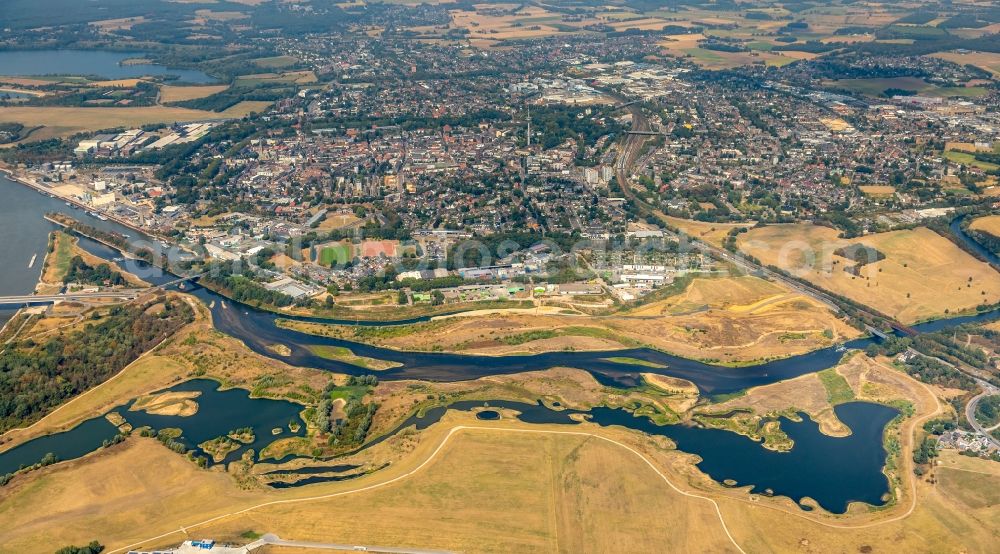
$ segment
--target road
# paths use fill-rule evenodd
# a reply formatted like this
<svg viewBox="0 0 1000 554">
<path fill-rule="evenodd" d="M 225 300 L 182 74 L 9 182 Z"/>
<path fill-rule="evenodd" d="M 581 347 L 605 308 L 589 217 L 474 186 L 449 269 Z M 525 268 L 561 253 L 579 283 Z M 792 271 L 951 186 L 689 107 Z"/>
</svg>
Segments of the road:
<svg viewBox="0 0 1000 554">
<path fill-rule="evenodd" d="M 1000 449 L 1000 441 L 992 436 L 987 432 L 997 427 L 992 427 L 989 429 L 984 428 L 975 417 L 975 410 L 979 401 L 988 396 L 1000 394 L 1000 389 L 999 389 L 978 375 L 940 358 L 933 356 L 929 356 L 916 350 L 911 347 L 907 350 L 907 354 L 914 356 L 919 356 L 933 360 L 962 373 L 972 378 L 981 388 L 982 392 L 971 399 L 967 404 L 965 410 L 965 416 L 970 426 L 976 431 L 986 436 L 988 441 Z"/>
<path fill-rule="evenodd" d="M 99 298 L 122 299 L 132 299 L 149 289 L 132 289 L 128 290 L 106 291 L 101 292 L 71 293 L 52 295 L 33 295 L 11 296 L 0 296 L 0 305 L 20 305 L 30 303 L 52 303 L 62 301 L 85 300 Z"/>
<path fill-rule="evenodd" d="M 986 429 L 979 423 L 975 416 L 975 411 L 978 404 L 983 398 L 995 395 L 1000 394 L 1000 390 L 987 382 L 977 378 L 976 380 L 983 389 L 981 393 L 971 399 L 966 406 L 965 413 L 966 418 L 975 431 L 981 433 L 987 437 L 988 441 L 1000 449 L 1000 441 L 992 436 L 988 431 L 997 428 L 997 426 Z"/>
<path fill-rule="evenodd" d="M 273 500 L 220 515 L 124 546 L 108 551 L 107 554 L 116 554 L 133 550 L 142 545 L 158 541 L 162 542 L 168 537 L 178 534 L 188 536 L 193 529 L 270 506 L 295 504 L 336 498 L 382 488 L 407 479 L 434 462 L 456 434 L 465 431 L 486 431 L 531 434 L 589 437 L 615 445 L 636 456 L 656 473 L 658 477 L 674 491 L 683 496 L 706 501 L 712 505 L 721 527 L 734 550 L 742 554 L 747 554 L 733 536 L 727 524 L 717 501 L 710 497 L 684 490 L 674 483 L 645 455 L 628 445 L 604 436 L 584 431 L 559 431 L 555 430 L 500 427 L 480 425 L 459 425 L 450 429 L 443 439 L 427 458 L 413 469 L 405 473 L 384 481 L 380 481 L 353 489 L 307 497 Z M 831 524 L 813 519 L 803 515 L 791 512 L 786 512 L 822 525 L 837 527 Z M 357 545 L 351 545 L 352 550 Z M 908 512 L 902 517 L 909 516 Z"/>
</svg>

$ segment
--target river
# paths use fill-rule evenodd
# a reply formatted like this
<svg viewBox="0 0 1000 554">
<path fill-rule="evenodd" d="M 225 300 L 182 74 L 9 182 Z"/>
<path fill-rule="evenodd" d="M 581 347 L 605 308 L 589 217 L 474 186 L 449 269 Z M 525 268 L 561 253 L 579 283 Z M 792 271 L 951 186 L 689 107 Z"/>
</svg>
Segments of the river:
<svg viewBox="0 0 1000 554">
<path fill-rule="evenodd" d="M 13 50 L 0 52 L 0 75 L 29 77 L 33 76 L 58 75 L 98 76 L 110 80 L 150 76 L 177 76 L 180 83 L 205 84 L 215 82 L 213 78 L 198 70 L 171 68 L 151 63 L 123 64 L 124 60 L 145 58 L 148 54 L 141 52 L 118 52 L 95 50 Z"/>
<path fill-rule="evenodd" d="M 42 217 L 48 212 L 64 213 L 99 228 L 126 234 L 138 235 L 134 231 L 110 221 L 104 221 L 88 215 L 83 210 L 70 208 L 64 202 L 17 183 L 0 174 L 0 260 L 4 261 L 0 275 L 0 296 L 9 296 L 30 294 L 38 283 L 47 249 L 48 234 L 58 227 Z M 14 314 L 16 309 L 0 308 L 0 327 Z"/>
<path fill-rule="evenodd" d="M 961 216 L 952 220 L 949 227 L 953 234 L 957 237 L 971 250 L 975 252 L 994 266 L 1000 268 L 1000 256 L 986 248 L 963 230 L 961 225 L 966 216 Z"/>
<path fill-rule="evenodd" d="M 345 346 L 356 354 L 402 363 L 400 367 L 378 372 L 380 380 L 419 379 L 437 381 L 457 381 L 564 366 L 584 369 L 605 385 L 625 387 L 641 384 L 641 373 L 655 373 L 690 380 L 706 395 L 729 393 L 833 367 L 840 361 L 845 348 L 865 348 L 868 338 L 786 359 L 738 368 L 711 365 L 649 349 L 633 349 L 611 352 L 556 352 L 533 355 L 492 357 L 445 353 L 403 352 L 281 329 L 275 325 L 277 315 L 234 302 L 202 287 L 188 291 L 211 307 L 213 322 L 221 330 L 241 340 L 257 353 L 292 364 L 357 375 L 369 372 L 359 367 L 315 356 L 308 350 L 311 345 Z M 660 426 L 624 411 L 597 408 L 583 414 L 599 425 L 620 425 L 650 434 L 661 434 L 674 440 L 681 450 L 701 456 L 700 468 L 714 478 L 753 486 L 753 490 L 787 496 L 797 501 L 808 496 L 830 511 L 841 512 L 851 500 L 879 504 L 888 487 L 881 470 L 886 456 L 881 444 L 884 427 L 896 412 L 888 407 L 853 402 L 836 408 L 837 416 L 854 431 L 849 438 L 838 439 L 820 434 L 815 422 L 782 420 L 781 426 L 797 445 L 788 453 L 775 453 L 744 437 L 728 431 L 682 426 Z M 124 233 L 136 233 L 117 224 L 93 218 L 43 194 L 0 177 L 0 233 L 7 238 L 0 246 L 0 259 L 11 261 L 0 274 L 0 294 L 28 294 L 37 280 L 48 234 L 55 226 L 41 218 L 47 211 L 60 211 L 99 227 Z M 174 388 L 181 391 L 194 386 L 201 394 L 206 410 L 193 418 L 166 418 L 135 412 L 120 411 L 131 423 L 156 427 L 171 426 L 183 428 L 188 447 L 237 427 L 254 426 L 258 439 L 252 446 L 257 451 L 271 440 L 266 430 L 296 419 L 298 407 L 290 403 L 274 407 L 274 418 L 269 410 L 261 410 L 245 391 L 218 393 L 205 381 L 190 381 Z M 0 468 L 15 469 L 51 451 L 66 460 L 89 452 L 117 432 L 103 417 L 90 420 L 69 431 L 35 439 L 0 454 Z M 173 277 L 140 261 L 122 258 L 114 249 L 81 237 L 81 247 L 155 284 L 170 281 Z M 566 417 L 577 412 L 520 406 L 520 419 L 530 423 L 570 423 Z M 434 422 L 448 409 L 469 409 L 473 404 L 464 403 L 436 408 L 403 423 L 421 428 Z M 936 330 L 970 319 L 962 317 L 915 326 L 920 331 Z M 666 366 L 661 368 L 611 362 L 609 357 L 630 357 Z M 281 343 L 292 351 L 288 356 L 278 355 L 269 347 Z M 982 320 L 1000 318 L 1000 310 L 974 317 Z M 384 440 L 390 433 L 371 441 L 365 448 Z M 38 253 L 35 267 L 28 268 L 28 261 Z"/>
</svg>

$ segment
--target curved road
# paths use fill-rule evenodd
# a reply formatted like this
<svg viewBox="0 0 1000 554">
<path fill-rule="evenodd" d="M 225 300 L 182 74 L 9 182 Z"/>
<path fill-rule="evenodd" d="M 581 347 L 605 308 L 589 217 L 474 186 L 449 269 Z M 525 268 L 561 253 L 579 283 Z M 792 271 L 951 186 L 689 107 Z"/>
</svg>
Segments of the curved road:
<svg viewBox="0 0 1000 554">
<path fill-rule="evenodd" d="M 981 393 L 971 399 L 968 403 L 965 410 L 965 415 L 968 421 L 974 430 L 986 436 L 988 441 L 1000 449 L 1000 441 L 992 436 L 987 429 L 982 426 L 975 417 L 975 411 L 978 404 L 983 398 L 995 395 L 1000 394 L 1000 390 L 989 383 L 980 379 L 976 379 L 978 383 L 983 389 Z M 988 429 L 997 429 L 996 425 Z"/>
</svg>

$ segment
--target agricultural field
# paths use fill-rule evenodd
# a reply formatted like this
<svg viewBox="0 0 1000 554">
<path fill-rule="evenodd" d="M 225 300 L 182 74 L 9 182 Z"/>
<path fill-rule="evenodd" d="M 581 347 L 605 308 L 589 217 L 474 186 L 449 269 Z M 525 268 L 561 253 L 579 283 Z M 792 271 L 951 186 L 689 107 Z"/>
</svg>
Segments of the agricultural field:
<svg viewBox="0 0 1000 554">
<path fill-rule="evenodd" d="M 317 77 L 313 71 L 291 71 L 293 72 L 269 73 L 265 73 L 245 75 L 238 76 L 234 83 L 234 87 L 250 87 L 265 84 L 309 84 L 317 82 Z"/>
<path fill-rule="evenodd" d="M 298 59 L 294 57 L 285 55 L 277 56 L 263 58 L 259 58 L 253 61 L 254 64 L 260 67 L 269 69 L 289 67 L 299 63 Z"/>
<path fill-rule="evenodd" d="M 823 288 L 880 311 L 905 323 L 911 323 L 971 310 L 980 304 L 997 302 L 1000 298 L 1000 275 L 987 264 L 977 260 L 947 239 L 926 228 L 881 233 L 853 239 L 841 239 L 835 229 L 807 224 L 786 224 L 757 228 L 739 236 L 737 243 L 740 250 L 757 258 L 767 265 L 774 265 Z M 883 254 L 886 258 L 862 266 L 856 276 L 846 270 L 855 263 L 834 253 L 837 249 L 857 244 L 865 245 Z"/>
<path fill-rule="evenodd" d="M 166 103 L 177 102 L 202 98 L 221 92 L 227 89 L 227 85 L 187 86 L 179 86 L 165 85 L 160 87 L 160 103 Z"/>
<path fill-rule="evenodd" d="M 467 30 L 470 41 L 476 46 L 487 46 L 502 40 L 533 38 L 555 35 L 565 31 L 576 32 L 575 28 L 568 28 L 561 24 L 562 14 L 550 12 L 541 7 L 534 6 L 520 7 L 514 5 L 492 4 L 479 5 L 475 11 L 456 10 L 451 12 L 452 20 L 450 27 L 454 27 Z M 495 14 L 491 9 L 505 8 L 506 15 Z"/>
<path fill-rule="evenodd" d="M 995 76 L 1000 76 L 1000 53 L 980 52 L 941 52 L 932 54 L 932 56 L 954 62 L 960 65 L 970 64 L 992 73 Z"/>
<path fill-rule="evenodd" d="M 895 187 L 888 185 L 863 185 L 858 187 L 861 192 L 866 196 L 877 198 L 881 198 L 892 197 L 896 191 Z"/>
<path fill-rule="evenodd" d="M 243 101 L 222 112 L 213 112 L 175 107 L 155 106 L 129 108 L 123 107 L 78 108 L 74 107 L 0 107 L 0 122 L 17 122 L 29 127 L 43 126 L 46 132 L 43 138 L 50 138 L 54 136 L 65 137 L 81 132 L 94 131 L 118 127 L 138 127 L 149 124 L 229 119 L 242 117 L 250 113 L 260 111 L 269 106 L 271 102 Z M 38 140 L 43 137 L 38 133 L 33 133 L 30 140 Z"/>
<path fill-rule="evenodd" d="M 967 152 L 955 150 L 947 150 L 943 152 L 943 156 L 950 161 L 960 164 L 976 167 L 985 171 L 992 171 L 1000 169 L 1000 165 L 975 159 L 973 154 Z"/>
<path fill-rule="evenodd" d="M 700 47 L 698 42 L 706 38 L 705 34 L 682 34 L 678 35 L 667 35 L 659 44 L 663 49 L 664 53 L 670 56 L 688 59 L 704 68 L 713 70 L 726 69 L 752 64 L 762 64 L 779 66 L 794 62 L 802 57 L 786 56 L 782 53 L 765 51 L 731 52 L 712 50 Z"/>
</svg>

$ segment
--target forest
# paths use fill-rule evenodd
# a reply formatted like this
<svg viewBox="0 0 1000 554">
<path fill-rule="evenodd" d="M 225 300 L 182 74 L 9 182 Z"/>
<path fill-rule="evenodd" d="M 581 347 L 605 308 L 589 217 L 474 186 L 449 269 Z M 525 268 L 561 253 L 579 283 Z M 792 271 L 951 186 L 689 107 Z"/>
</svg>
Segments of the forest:
<svg viewBox="0 0 1000 554">
<path fill-rule="evenodd" d="M 105 381 L 193 319 L 193 310 L 187 303 L 167 298 L 161 294 L 145 300 L 112 307 L 105 312 L 93 310 L 85 323 L 48 336 L 41 343 L 29 338 L 18 341 L 0 353 L 0 432 L 38 420 L 61 403 Z"/>
<path fill-rule="evenodd" d="M 74 256 L 70 261 L 68 270 L 64 278 L 64 283 L 73 283 L 106 286 L 124 286 L 127 282 L 121 273 L 111 269 L 110 265 L 102 263 L 96 266 L 91 266 L 84 261 L 81 256 Z"/>
</svg>

